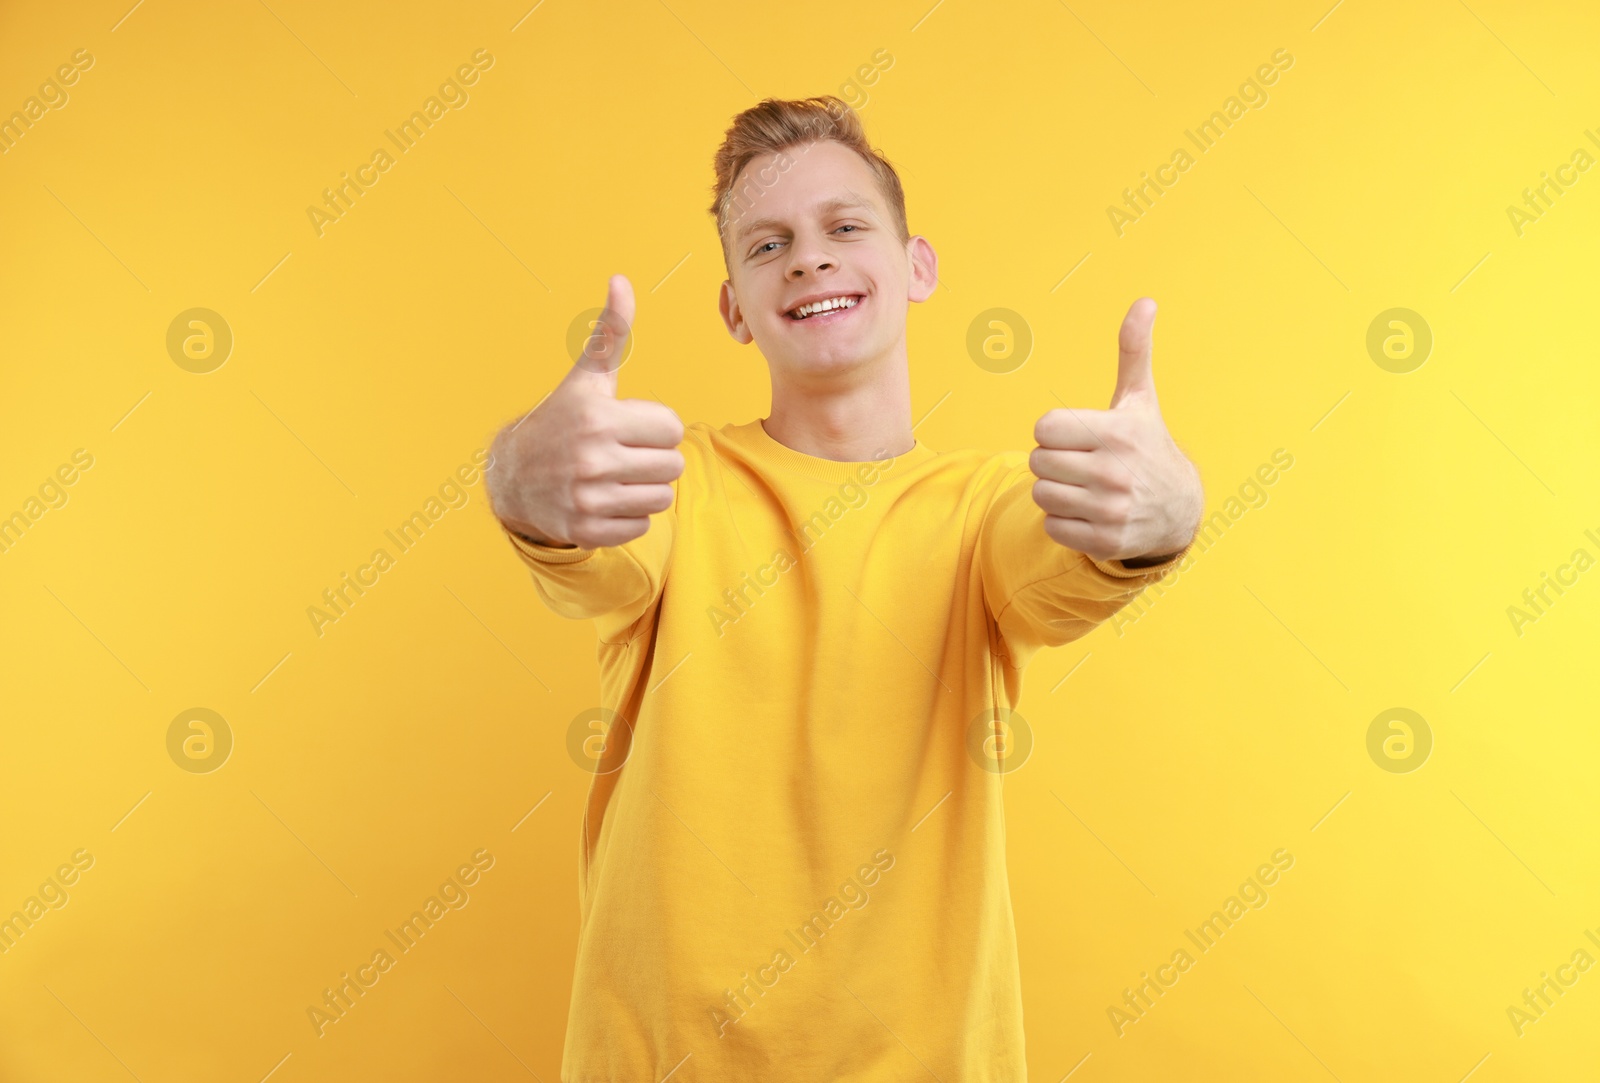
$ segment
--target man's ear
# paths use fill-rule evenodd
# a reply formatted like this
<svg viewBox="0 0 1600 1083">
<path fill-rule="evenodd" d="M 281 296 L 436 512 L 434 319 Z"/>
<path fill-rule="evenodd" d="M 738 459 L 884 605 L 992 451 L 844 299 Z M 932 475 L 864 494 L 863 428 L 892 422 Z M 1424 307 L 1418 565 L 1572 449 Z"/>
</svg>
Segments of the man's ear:
<svg viewBox="0 0 1600 1083">
<path fill-rule="evenodd" d="M 919 303 L 927 300 L 935 291 L 938 282 L 937 265 L 937 255 L 928 239 L 918 235 L 911 238 L 906 245 L 910 274 L 908 285 L 908 300 Z"/>
<path fill-rule="evenodd" d="M 744 317 L 729 280 L 724 280 L 720 287 L 719 310 L 730 335 L 741 344 L 750 344 L 753 340 L 753 336 L 745 324 Z"/>
</svg>

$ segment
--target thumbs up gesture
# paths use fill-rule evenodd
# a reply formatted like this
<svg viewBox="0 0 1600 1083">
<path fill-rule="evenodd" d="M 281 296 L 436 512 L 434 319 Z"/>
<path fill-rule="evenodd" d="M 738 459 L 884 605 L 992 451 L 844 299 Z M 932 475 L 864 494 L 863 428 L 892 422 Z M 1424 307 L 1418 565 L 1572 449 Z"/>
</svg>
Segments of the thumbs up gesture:
<svg viewBox="0 0 1600 1083">
<path fill-rule="evenodd" d="M 1197 469 L 1178 448 L 1167 429 L 1159 409 L 1152 372 L 1152 329 L 1157 305 L 1151 298 L 1140 298 L 1130 308 L 1120 328 L 1117 382 L 1108 410 L 1052 409 L 1040 418 L 1033 433 L 1038 446 L 1030 453 L 1029 466 L 1036 479 L 1031 496 L 1045 513 L 1045 532 L 1055 541 L 1097 560 L 1123 560 L 1128 567 L 1159 563 L 1182 550 L 1192 540 L 1203 510 L 1203 493 Z"/>
<path fill-rule="evenodd" d="M 587 548 L 620 545 L 649 531 L 649 515 L 671 508 L 675 496 L 671 483 L 684 471 L 685 459 L 675 446 L 684 439 L 684 426 L 673 410 L 655 400 L 617 399 L 618 372 L 636 308 L 629 279 L 615 274 L 610 278 L 606 305 L 579 358 L 553 391 L 534 410 L 496 435 L 486 476 L 493 511 L 509 528 L 546 545 Z"/>
</svg>

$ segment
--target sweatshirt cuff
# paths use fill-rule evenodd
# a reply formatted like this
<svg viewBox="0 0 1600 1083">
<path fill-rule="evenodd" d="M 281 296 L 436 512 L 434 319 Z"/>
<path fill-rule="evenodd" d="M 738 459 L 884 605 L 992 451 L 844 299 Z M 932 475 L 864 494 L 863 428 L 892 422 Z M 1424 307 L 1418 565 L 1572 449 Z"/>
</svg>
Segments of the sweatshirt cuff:
<svg viewBox="0 0 1600 1083">
<path fill-rule="evenodd" d="M 1145 577 L 1158 578 L 1183 560 L 1188 554 L 1193 544 L 1193 540 L 1167 560 L 1157 564 L 1132 568 L 1125 567 L 1120 560 L 1101 560 L 1085 557 L 1095 568 L 1112 577 L 1122 579 Z"/>
<path fill-rule="evenodd" d="M 561 548 L 543 545 L 525 538 L 502 523 L 501 528 L 516 550 L 527 557 L 543 563 L 566 564 L 579 562 L 593 555 L 596 550 L 591 548 Z"/>
</svg>

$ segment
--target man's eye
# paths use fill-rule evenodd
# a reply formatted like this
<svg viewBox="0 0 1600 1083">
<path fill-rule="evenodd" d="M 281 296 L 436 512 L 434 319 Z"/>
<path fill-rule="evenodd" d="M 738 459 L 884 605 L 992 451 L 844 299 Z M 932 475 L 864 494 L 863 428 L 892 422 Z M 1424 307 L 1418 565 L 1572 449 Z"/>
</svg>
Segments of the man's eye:
<svg viewBox="0 0 1600 1083">
<path fill-rule="evenodd" d="M 769 241 L 771 242 L 766 242 L 756 248 L 754 254 L 766 254 L 769 247 L 782 243 L 775 241 Z"/>
<path fill-rule="evenodd" d="M 848 229 L 853 230 L 857 230 L 860 228 L 851 224 L 847 224 L 840 227 L 839 226 L 839 230 L 843 230 Z"/>
</svg>

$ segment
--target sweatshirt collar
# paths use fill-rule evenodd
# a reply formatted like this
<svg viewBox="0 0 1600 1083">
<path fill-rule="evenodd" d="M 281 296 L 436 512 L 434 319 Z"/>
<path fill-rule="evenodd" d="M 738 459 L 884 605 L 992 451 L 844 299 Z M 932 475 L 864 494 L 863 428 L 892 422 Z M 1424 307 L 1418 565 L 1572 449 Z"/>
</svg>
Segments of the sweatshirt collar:
<svg viewBox="0 0 1600 1083">
<path fill-rule="evenodd" d="M 898 455 L 892 456 L 884 452 L 880 458 L 863 461 L 841 461 L 809 455 L 782 444 L 765 431 L 761 418 L 742 425 L 730 426 L 725 432 L 760 461 L 773 464 L 783 470 L 825 482 L 860 481 L 859 471 L 863 468 L 884 469 L 891 465 L 909 466 L 919 464 L 937 455 L 915 438 L 912 448 Z"/>
</svg>

